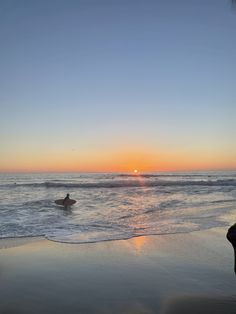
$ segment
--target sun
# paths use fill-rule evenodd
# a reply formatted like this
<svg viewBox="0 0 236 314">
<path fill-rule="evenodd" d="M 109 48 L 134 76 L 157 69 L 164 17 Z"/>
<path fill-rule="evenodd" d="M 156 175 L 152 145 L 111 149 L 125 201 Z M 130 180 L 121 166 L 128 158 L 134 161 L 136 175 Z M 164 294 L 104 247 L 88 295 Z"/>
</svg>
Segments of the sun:
<svg viewBox="0 0 236 314">
<path fill-rule="evenodd" d="M 135 168 L 133 172 L 136 174 L 138 173 L 138 170 L 136 169 Z"/>
</svg>

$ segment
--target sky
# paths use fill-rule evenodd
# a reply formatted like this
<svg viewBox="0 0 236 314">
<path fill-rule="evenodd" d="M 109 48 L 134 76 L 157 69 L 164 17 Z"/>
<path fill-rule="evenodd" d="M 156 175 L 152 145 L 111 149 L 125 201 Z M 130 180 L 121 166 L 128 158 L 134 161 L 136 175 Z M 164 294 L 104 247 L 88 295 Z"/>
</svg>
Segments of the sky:
<svg viewBox="0 0 236 314">
<path fill-rule="evenodd" d="M 0 172 L 17 171 L 132 171 L 136 169 L 141 171 L 224 170 L 236 169 L 236 61 L 236 13 L 228 0 L 66 0 L 0 0 Z"/>
</svg>

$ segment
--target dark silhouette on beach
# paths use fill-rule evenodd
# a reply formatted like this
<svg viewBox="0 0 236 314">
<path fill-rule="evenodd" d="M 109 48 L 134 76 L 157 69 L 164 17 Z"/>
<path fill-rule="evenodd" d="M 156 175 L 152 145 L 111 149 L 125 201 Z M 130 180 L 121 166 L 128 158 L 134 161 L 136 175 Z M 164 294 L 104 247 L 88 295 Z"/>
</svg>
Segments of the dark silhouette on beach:
<svg viewBox="0 0 236 314">
<path fill-rule="evenodd" d="M 229 241 L 232 245 L 234 250 L 234 271 L 236 275 L 236 223 L 229 228 L 226 236 Z"/>
</svg>

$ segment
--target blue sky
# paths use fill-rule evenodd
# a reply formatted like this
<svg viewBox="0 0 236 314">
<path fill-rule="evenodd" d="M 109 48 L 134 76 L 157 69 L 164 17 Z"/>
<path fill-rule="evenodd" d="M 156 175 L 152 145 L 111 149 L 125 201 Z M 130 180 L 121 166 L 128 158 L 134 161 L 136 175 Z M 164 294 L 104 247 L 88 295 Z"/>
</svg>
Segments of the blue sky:
<svg viewBox="0 0 236 314">
<path fill-rule="evenodd" d="M 11 169 L 10 160 L 14 169 L 21 169 L 21 164 L 17 160 L 17 155 L 27 155 L 33 159 L 35 155 L 54 151 L 53 156 L 64 151 L 77 151 L 78 164 L 83 164 L 82 155 L 89 156 L 92 170 L 92 155 L 96 156 L 99 151 L 106 152 L 117 149 L 121 150 L 129 147 L 138 153 L 146 149 L 152 154 L 172 152 L 174 158 L 176 152 L 191 151 L 203 158 L 204 152 L 224 161 L 222 168 L 232 167 L 232 160 L 236 157 L 235 138 L 236 133 L 235 120 L 236 43 L 235 39 L 236 25 L 236 13 L 231 9 L 230 1 L 214 0 L 195 1 L 191 0 L 168 1 L 136 0 L 110 0 L 105 1 L 85 0 L 12 1 L 2 0 L 0 4 L 0 103 L 1 107 L 0 130 L 1 149 L 3 153 L 0 170 Z M 31 169 L 37 169 L 37 165 L 32 164 Z"/>
</svg>

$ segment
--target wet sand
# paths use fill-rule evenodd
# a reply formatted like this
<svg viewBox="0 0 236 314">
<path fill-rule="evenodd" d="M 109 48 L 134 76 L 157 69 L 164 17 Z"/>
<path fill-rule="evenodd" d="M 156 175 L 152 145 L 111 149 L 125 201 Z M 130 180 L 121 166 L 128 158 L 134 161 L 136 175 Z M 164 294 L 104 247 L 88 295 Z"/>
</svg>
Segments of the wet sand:
<svg viewBox="0 0 236 314">
<path fill-rule="evenodd" d="M 128 240 L 86 244 L 65 244 L 53 242 L 38 238 L 32 239 L 10 239 L 0 241 L 1 252 L 0 263 L 0 313 L 34 314 L 87 313 L 122 313 L 126 314 L 157 313 L 217 313 L 236 313 L 236 278 L 233 268 L 233 249 L 225 237 L 227 230 L 222 228 L 185 234 L 139 237 Z"/>
</svg>

